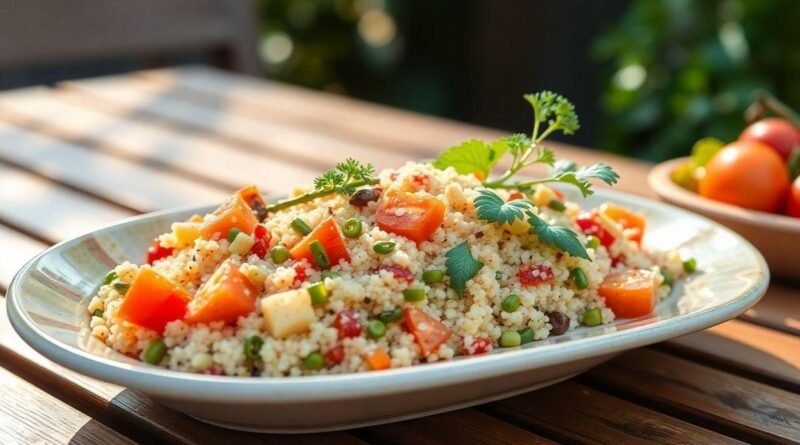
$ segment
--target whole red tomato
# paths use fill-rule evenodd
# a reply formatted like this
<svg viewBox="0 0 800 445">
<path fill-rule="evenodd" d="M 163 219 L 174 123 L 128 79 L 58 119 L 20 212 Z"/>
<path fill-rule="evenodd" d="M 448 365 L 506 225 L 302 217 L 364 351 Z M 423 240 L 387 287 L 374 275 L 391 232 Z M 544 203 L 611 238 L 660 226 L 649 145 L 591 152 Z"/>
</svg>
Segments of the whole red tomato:
<svg viewBox="0 0 800 445">
<path fill-rule="evenodd" d="M 795 147 L 800 147 L 800 131 L 790 122 L 781 118 L 766 118 L 758 121 L 748 126 L 742 133 L 739 138 L 740 141 L 756 141 L 768 145 L 778 152 L 784 160 L 788 158 L 790 154 Z"/>
<path fill-rule="evenodd" d="M 724 147 L 712 157 L 706 166 L 706 175 L 700 180 L 698 190 L 700 195 L 707 198 L 751 209 L 767 212 L 776 212 L 780 210 L 784 201 L 789 184 L 789 177 L 786 164 L 774 150 L 765 144 L 753 141 L 736 141 Z"/>
<path fill-rule="evenodd" d="M 794 180 L 787 196 L 786 209 L 786 214 L 795 217 L 800 218 L 800 176 Z"/>
</svg>

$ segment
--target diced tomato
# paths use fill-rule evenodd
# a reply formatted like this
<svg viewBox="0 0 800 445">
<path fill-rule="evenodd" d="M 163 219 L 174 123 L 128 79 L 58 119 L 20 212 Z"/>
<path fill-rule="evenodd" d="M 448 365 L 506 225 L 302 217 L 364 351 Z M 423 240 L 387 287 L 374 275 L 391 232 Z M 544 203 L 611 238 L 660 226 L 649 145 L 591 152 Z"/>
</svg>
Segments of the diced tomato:
<svg viewBox="0 0 800 445">
<path fill-rule="evenodd" d="M 623 227 L 629 233 L 628 238 L 640 245 L 646 226 L 646 219 L 641 215 L 634 213 L 627 209 L 612 203 L 605 203 L 600 208 L 600 212 Z"/>
<path fill-rule="evenodd" d="M 475 355 L 485 353 L 491 351 L 493 348 L 493 344 L 491 339 L 484 337 L 480 337 L 476 338 L 473 338 L 471 343 L 468 347 L 465 343 L 463 337 L 461 348 L 464 353 L 468 355 Z"/>
<path fill-rule="evenodd" d="M 396 278 L 405 280 L 410 283 L 414 281 L 415 277 L 413 273 L 408 269 L 402 266 L 397 265 L 393 264 L 387 264 L 379 266 L 378 270 L 385 270 L 391 272 Z"/>
<path fill-rule="evenodd" d="M 448 340 L 452 333 L 441 321 L 421 310 L 412 306 L 409 306 L 404 309 L 405 323 L 406 327 L 414 336 L 418 344 L 423 355 L 427 356 L 436 351 L 444 343 Z"/>
<path fill-rule="evenodd" d="M 613 256 L 611 259 L 611 267 L 615 267 L 620 264 L 623 263 L 625 258 L 621 255 L 616 255 L 618 256 Z"/>
<path fill-rule="evenodd" d="M 652 272 L 645 270 L 634 269 L 607 276 L 598 288 L 598 292 L 605 300 L 606 305 L 613 311 L 618 318 L 633 318 L 651 314 L 655 306 L 656 282 Z"/>
<path fill-rule="evenodd" d="M 132 282 L 119 308 L 118 314 L 122 319 L 146 328 L 154 330 L 160 333 L 164 330 L 165 325 L 171 321 L 185 318 L 190 295 L 181 287 L 149 268 L 142 268 Z"/>
<path fill-rule="evenodd" d="M 164 258 L 171 256 L 174 252 L 174 248 L 169 247 L 165 247 L 161 245 L 158 238 L 155 238 L 152 242 L 150 247 L 148 248 L 146 258 L 146 262 L 151 265 L 157 261 Z"/>
<path fill-rule="evenodd" d="M 511 192 L 509 196 L 508 201 L 511 201 L 523 199 L 525 196 L 523 193 L 519 192 Z"/>
<path fill-rule="evenodd" d="M 343 310 L 337 314 L 332 325 L 338 330 L 339 338 L 349 338 L 358 337 L 362 334 L 363 326 L 360 320 L 360 314 L 354 310 Z"/>
<path fill-rule="evenodd" d="M 256 255 L 262 259 L 266 256 L 271 239 L 271 235 L 268 230 L 264 226 L 259 224 L 255 228 L 253 234 L 255 241 L 250 251 L 251 253 Z"/>
<path fill-rule="evenodd" d="M 298 263 L 293 266 L 293 268 L 295 272 L 295 283 L 300 283 L 304 282 L 307 278 L 308 277 L 307 273 L 306 268 L 304 264 Z"/>
<path fill-rule="evenodd" d="M 329 217 L 321 223 L 308 235 L 304 238 L 290 250 L 291 257 L 295 260 L 305 259 L 310 264 L 315 264 L 314 258 L 310 248 L 311 243 L 315 241 L 319 241 L 325 250 L 330 261 L 331 265 L 336 265 L 343 260 L 349 262 L 350 256 L 347 250 L 344 238 L 338 225 L 333 217 Z"/>
<path fill-rule="evenodd" d="M 596 236 L 604 247 L 608 248 L 612 245 L 616 238 L 601 226 L 597 221 L 595 216 L 590 214 L 582 214 L 576 219 L 576 223 L 584 234 L 589 235 Z"/>
<path fill-rule="evenodd" d="M 221 321 L 231 325 L 236 322 L 240 316 L 245 316 L 253 312 L 258 294 L 258 289 L 246 276 L 241 273 L 238 267 L 226 260 L 199 290 L 188 306 L 188 314 L 185 320 L 190 323 L 208 323 Z"/>
<path fill-rule="evenodd" d="M 412 176 L 412 182 L 417 186 L 426 190 L 427 190 L 430 184 L 430 177 L 426 174 L 416 174 Z"/>
<path fill-rule="evenodd" d="M 552 270 L 549 266 L 535 265 L 526 265 L 520 267 L 518 271 L 518 276 L 520 283 L 526 286 L 532 285 L 536 285 L 552 281 L 555 278 Z"/>
<path fill-rule="evenodd" d="M 422 197 L 410 193 L 394 191 L 385 193 L 379 205 L 375 216 L 377 224 L 382 230 L 402 236 L 414 241 L 418 244 L 427 240 L 439 227 L 444 219 L 445 205 L 438 199 L 432 196 Z"/>
<path fill-rule="evenodd" d="M 237 228 L 248 235 L 252 233 L 258 221 L 251 208 L 245 200 L 239 191 L 231 196 L 218 208 L 210 215 L 206 217 L 200 228 L 200 233 L 203 238 L 208 239 L 215 237 L 225 237 L 232 228 Z"/>
<path fill-rule="evenodd" d="M 387 369 L 391 366 L 390 357 L 388 353 L 384 349 L 379 347 L 368 353 L 367 352 L 366 359 L 367 363 L 371 370 L 380 370 Z"/>
<path fill-rule="evenodd" d="M 340 363 L 344 360 L 345 356 L 344 347 L 341 345 L 336 345 L 328 350 L 325 354 L 325 361 L 327 367 L 332 367 Z"/>
</svg>

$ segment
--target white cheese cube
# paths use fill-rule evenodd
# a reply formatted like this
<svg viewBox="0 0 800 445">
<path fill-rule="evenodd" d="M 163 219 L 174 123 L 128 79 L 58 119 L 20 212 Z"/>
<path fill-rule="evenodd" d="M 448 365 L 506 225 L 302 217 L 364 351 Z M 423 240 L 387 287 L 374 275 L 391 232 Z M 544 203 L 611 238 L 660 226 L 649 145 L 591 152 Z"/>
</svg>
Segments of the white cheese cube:
<svg viewBox="0 0 800 445">
<path fill-rule="evenodd" d="M 265 329 L 275 338 L 285 338 L 291 335 L 309 331 L 310 325 L 316 320 L 309 293 L 304 289 L 298 289 L 276 294 L 261 299 L 261 308 L 264 319 Z"/>
</svg>

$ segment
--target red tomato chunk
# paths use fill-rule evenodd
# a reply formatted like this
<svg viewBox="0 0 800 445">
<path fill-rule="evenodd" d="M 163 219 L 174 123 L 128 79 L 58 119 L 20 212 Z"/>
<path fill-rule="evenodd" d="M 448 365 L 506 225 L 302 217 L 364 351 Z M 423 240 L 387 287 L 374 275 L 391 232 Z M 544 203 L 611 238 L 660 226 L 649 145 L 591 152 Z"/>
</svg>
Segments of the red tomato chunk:
<svg viewBox="0 0 800 445">
<path fill-rule="evenodd" d="M 395 278 L 399 279 L 404 280 L 410 283 L 414 281 L 415 278 L 413 273 L 408 269 L 402 266 L 391 264 L 386 265 L 381 265 L 378 269 L 378 271 L 383 270 L 389 271 L 393 274 Z"/>
<path fill-rule="evenodd" d="M 592 215 L 584 214 L 578 217 L 575 222 L 580 228 L 583 233 L 587 235 L 596 236 L 604 247 L 608 248 L 612 245 L 616 238 L 603 228 L 599 224 Z"/>
<path fill-rule="evenodd" d="M 471 342 L 467 345 L 466 339 L 462 337 L 462 350 L 465 354 L 470 355 L 475 355 L 485 353 L 490 351 L 493 349 L 493 345 L 491 339 L 483 337 L 476 338 L 472 338 Z"/>
<path fill-rule="evenodd" d="M 332 367 L 340 363 L 344 360 L 345 354 L 344 349 L 342 345 L 337 345 L 329 349 L 325 354 L 325 359 L 327 367 Z"/>
<path fill-rule="evenodd" d="M 554 280 L 554 275 L 551 268 L 547 266 L 534 265 L 521 266 L 518 272 L 519 281 L 524 285 L 535 285 L 545 283 Z"/>
<path fill-rule="evenodd" d="M 171 256 L 174 252 L 174 248 L 166 247 L 162 246 L 157 238 L 153 240 L 151 245 L 147 251 L 146 262 L 151 265 L 157 261 L 164 258 Z"/>
<path fill-rule="evenodd" d="M 333 326 L 338 330 L 339 338 L 349 338 L 358 337 L 362 334 L 363 327 L 360 320 L 360 314 L 354 310 L 344 310 L 338 313 L 334 321 Z"/>
</svg>

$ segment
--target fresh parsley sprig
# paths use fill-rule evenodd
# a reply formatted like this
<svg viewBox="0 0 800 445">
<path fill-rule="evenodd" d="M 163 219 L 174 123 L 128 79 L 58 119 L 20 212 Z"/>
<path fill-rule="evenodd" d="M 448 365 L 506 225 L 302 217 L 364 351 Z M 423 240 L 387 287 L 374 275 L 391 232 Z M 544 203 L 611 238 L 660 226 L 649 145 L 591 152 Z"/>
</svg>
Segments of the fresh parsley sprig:
<svg viewBox="0 0 800 445">
<path fill-rule="evenodd" d="M 527 200 L 517 200 L 506 202 L 494 191 L 487 189 L 478 190 L 479 195 L 474 201 L 478 219 L 499 224 L 512 224 L 517 220 L 525 220 L 531 225 L 530 232 L 536 234 L 540 242 L 551 245 L 562 251 L 574 256 L 590 260 L 587 251 L 574 232 L 568 228 L 549 224 L 533 212 L 534 204 Z"/>
<path fill-rule="evenodd" d="M 485 265 L 482 262 L 475 260 L 471 253 L 468 243 L 465 241 L 452 248 L 445 253 L 446 258 L 445 265 L 450 281 L 450 287 L 456 292 L 459 297 L 463 297 L 466 287 L 466 283 L 475 276 L 480 269 Z"/>
<path fill-rule="evenodd" d="M 324 173 L 314 180 L 314 190 L 296 197 L 284 200 L 267 207 L 269 213 L 275 212 L 328 195 L 335 194 L 340 194 L 349 195 L 354 193 L 358 187 L 377 184 L 378 180 L 374 177 L 375 172 L 374 167 L 370 164 L 365 165 L 349 157 L 345 162 L 336 165 L 336 167 Z"/>
<path fill-rule="evenodd" d="M 579 168 L 573 163 L 556 162 L 554 151 L 541 144 L 551 135 L 557 132 L 572 134 L 580 128 L 579 121 L 572 103 L 562 96 L 548 91 L 524 95 L 525 100 L 532 106 L 534 117 L 533 127 L 531 135 L 517 134 L 502 138 L 490 143 L 478 140 L 471 140 L 450 148 L 441 154 L 433 165 L 441 170 L 452 166 L 459 174 L 477 174 L 486 188 L 494 188 L 528 190 L 534 185 L 546 183 L 564 183 L 576 186 L 584 197 L 593 194 L 591 180 L 597 179 L 609 185 L 615 184 L 618 179 L 617 173 L 606 164 L 599 163 Z M 551 167 L 550 175 L 545 178 L 523 181 L 512 181 L 513 177 L 521 170 L 536 164 L 544 164 Z M 494 179 L 489 179 L 489 173 L 506 152 L 512 156 L 510 165 L 504 174 Z"/>
</svg>

